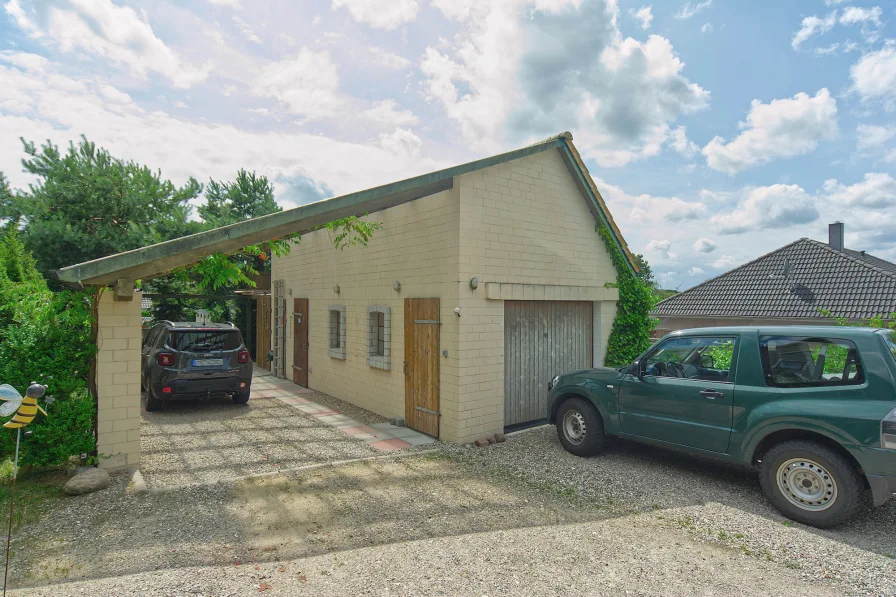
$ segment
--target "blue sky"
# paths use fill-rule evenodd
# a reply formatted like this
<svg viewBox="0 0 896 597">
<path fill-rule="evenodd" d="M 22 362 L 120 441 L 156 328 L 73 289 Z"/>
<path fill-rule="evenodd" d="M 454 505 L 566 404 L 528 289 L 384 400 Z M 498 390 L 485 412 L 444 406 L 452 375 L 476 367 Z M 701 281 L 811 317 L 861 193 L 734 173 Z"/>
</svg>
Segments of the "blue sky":
<svg viewBox="0 0 896 597">
<path fill-rule="evenodd" d="M 380 184 L 521 146 L 569 129 L 632 249 L 645 254 L 663 286 L 685 288 L 802 236 L 825 240 L 829 221 L 845 221 L 848 246 L 896 261 L 896 11 L 892 3 L 839 0 L 759 1 L 493 0 L 332 0 L 315 2 L 219 0 L 133 2 L 126 0 L 0 0 L 0 168 L 18 188 L 27 187 L 18 138 L 64 144 L 82 134 L 118 155 L 150 165 L 180 184 L 188 177 L 230 179 L 238 168 L 253 169 L 275 181 L 278 199 L 287 207 Z"/>
</svg>

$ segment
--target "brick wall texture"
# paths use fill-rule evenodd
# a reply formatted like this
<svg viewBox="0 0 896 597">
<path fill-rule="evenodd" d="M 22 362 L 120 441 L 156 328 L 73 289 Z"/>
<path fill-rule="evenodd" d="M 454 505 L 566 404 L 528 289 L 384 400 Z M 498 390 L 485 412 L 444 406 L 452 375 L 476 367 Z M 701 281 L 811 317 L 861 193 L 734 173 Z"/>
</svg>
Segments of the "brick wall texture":
<svg viewBox="0 0 896 597">
<path fill-rule="evenodd" d="M 98 452 L 106 457 L 100 459 L 100 468 L 117 468 L 140 464 L 140 406 L 141 394 L 140 379 L 142 332 L 141 309 L 141 292 L 135 292 L 132 301 L 114 301 L 112 290 L 107 290 L 101 296 L 98 308 L 97 398 L 98 402 Z"/>
<path fill-rule="evenodd" d="M 292 311 L 292 298 L 309 298 L 309 386 L 387 417 L 404 416 L 404 298 L 440 298 L 440 438 L 461 443 L 504 429 L 504 300 L 486 299 L 486 283 L 523 285 L 525 299 L 549 300 L 551 294 L 567 296 L 566 287 L 586 288 L 588 296 L 601 296 L 608 300 L 595 301 L 595 361 L 602 359 L 615 311 L 615 293 L 606 292 L 605 283 L 615 281 L 615 271 L 595 227 L 595 220 L 558 152 L 551 150 L 457 177 L 452 189 L 370 215 L 368 219 L 384 224 L 367 246 L 336 250 L 327 230 L 307 234 L 288 256 L 274 258 L 272 279 L 286 281 L 288 313 Z M 372 304 L 391 307 L 391 370 L 378 369 L 367 365 L 368 309 Z M 329 305 L 345 305 L 346 359 L 329 357 Z M 293 370 L 293 325 L 286 325 L 286 370 Z M 473 276 L 480 281 L 476 291 L 469 286 Z M 401 291 L 392 289 L 397 280 Z M 453 312 L 459 306 L 461 318 Z"/>
</svg>

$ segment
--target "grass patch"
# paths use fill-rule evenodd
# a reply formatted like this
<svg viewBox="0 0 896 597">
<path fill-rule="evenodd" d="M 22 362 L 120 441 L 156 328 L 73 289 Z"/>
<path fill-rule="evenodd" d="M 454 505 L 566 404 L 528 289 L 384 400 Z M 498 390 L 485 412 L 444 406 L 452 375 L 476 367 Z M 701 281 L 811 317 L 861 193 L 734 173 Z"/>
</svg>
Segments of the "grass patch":
<svg viewBox="0 0 896 597">
<path fill-rule="evenodd" d="M 32 524 L 39 520 L 46 511 L 63 498 L 61 487 L 64 483 L 65 475 L 59 471 L 24 471 L 20 469 L 15 489 L 15 504 L 13 516 L 13 533 L 22 526 Z M 4 528 L 8 520 L 12 483 L 11 470 L 9 477 L 0 479 L 0 522 Z"/>
</svg>

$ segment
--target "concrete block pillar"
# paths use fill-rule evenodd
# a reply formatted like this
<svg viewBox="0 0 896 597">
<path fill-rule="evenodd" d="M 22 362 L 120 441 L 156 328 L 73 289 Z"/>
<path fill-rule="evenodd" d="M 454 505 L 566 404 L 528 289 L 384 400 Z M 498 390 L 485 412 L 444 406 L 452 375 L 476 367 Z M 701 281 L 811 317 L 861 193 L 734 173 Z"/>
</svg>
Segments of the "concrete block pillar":
<svg viewBox="0 0 896 597">
<path fill-rule="evenodd" d="M 102 293 L 98 307 L 97 370 L 98 429 L 97 448 L 100 456 L 99 467 L 109 469 L 122 468 L 139 464 L 140 456 L 141 347 L 142 343 L 141 293 L 135 291 L 131 300 L 115 300 L 113 292 L 108 290 Z"/>
</svg>

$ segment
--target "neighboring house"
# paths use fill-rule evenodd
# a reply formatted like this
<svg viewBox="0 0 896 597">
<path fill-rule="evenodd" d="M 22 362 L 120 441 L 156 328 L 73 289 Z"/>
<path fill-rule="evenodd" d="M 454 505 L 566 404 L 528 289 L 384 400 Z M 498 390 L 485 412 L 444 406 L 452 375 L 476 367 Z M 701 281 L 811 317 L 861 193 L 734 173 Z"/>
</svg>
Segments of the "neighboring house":
<svg viewBox="0 0 896 597">
<path fill-rule="evenodd" d="M 688 328 L 733 325 L 777 325 L 798 324 L 835 325 L 835 318 L 844 318 L 851 322 L 861 322 L 877 316 L 889 318 L 896 309 L 896 264 L 844 247 L 844 224 L 837 222 L 829 225 L 829 244 L 803 238 L 659 303 L 652 314 L 660 320 L 654 335 L 658 337 L 671 331 Z"/>
<path fill-rule="evenodd" d="M 366 247 L 334 252 L 330 231 L 308 232 L 288 256 L 272 259 L 275 374 L 348 401 L 386 417 L 403 417 L 408 426 L 445 440 L 462 442 L 546 417 L 546 386 L 556 373 L 602 365 L 619 291 L 606 286 L 616 280 L 615 270 L 594 224 L 612 219 L 570 140 L 563 136 L 565 146 L 516 158 L 499 156 L 479 163 L 454 178 L 450 187 L 383 210 L 369 217 L 383 225 Z"/>
<path fill-rule="evenodd" d="M 296 232 L 304 236 L 289 256 L 273 259 L 271 306 L 275 373 L 389 417 L 404 417 L 409 425 L 447 441 L 464 442 L 545 417 L 547 384 L 556 373 L 602 364 L 616 309 L 616 272 L 596 225 L 605 225 L 628 267 L 637 270 L 627 246 L 567 132 L 539 143 L 502 154 L 155 245 L 63 268 L 55 273 L 62 282 L 108 289 L 98 303 L 97 401 L 98 451 L 111 456 L 101 463 L 106 468 L 137 465 L 140 457 L 140 292 L 134 290 L 134 280 L 144 280 L 196 262 L 215 252 L 227 253 Z M 322 225 L 347 216 L 368 217 L 383 224 L 366 246 L 337 251 Z"/>
</svg>

